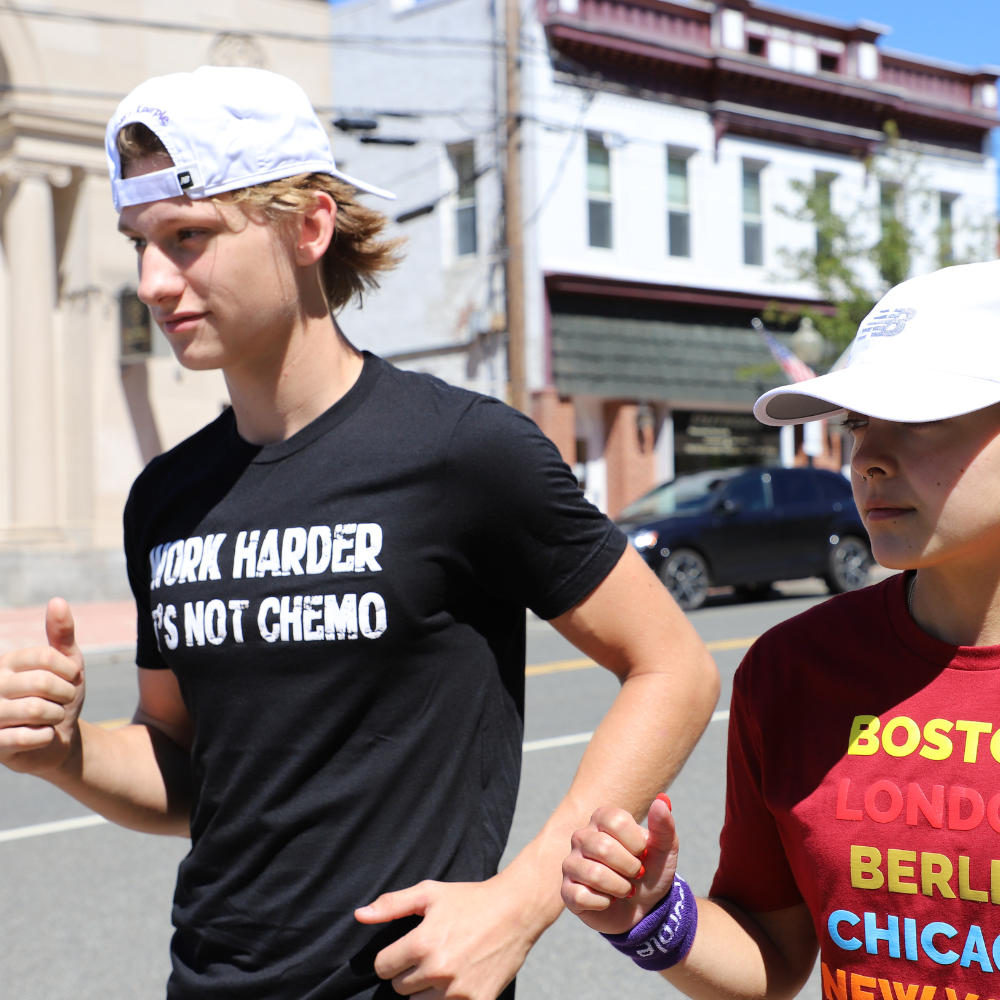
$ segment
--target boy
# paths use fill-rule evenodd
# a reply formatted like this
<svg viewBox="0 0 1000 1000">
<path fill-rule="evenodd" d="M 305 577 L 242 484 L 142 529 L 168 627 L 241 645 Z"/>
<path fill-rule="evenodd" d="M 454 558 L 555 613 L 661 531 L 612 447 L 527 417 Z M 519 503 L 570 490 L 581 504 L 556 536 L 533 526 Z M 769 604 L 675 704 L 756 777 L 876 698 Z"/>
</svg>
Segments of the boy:
<svg viewBox="0 0 1000 1000">
<path fill-rule="evenodd" d="M 675 773 L 710 717 L 716 696 L 713 666 L 695 633 L 612 524 L 584 501 L 569 471 L 535 425 L 502 404 L 393 367 L 350 346 L 330 315 L 395 264 L 395 246 L 380 237 L 386 218 L 356 203 L 354 189 L 387 194 L 338 173 L 323 129 L 299 86 L 263 70 L 207 67 L 146 82 L 123 101 L 106 132 L 109 166 L 121 230 L 137 246 L 141 296 L 186 368 L 223 370 L 233 406 L 193 437 L 151 463 L 135 483 L 125 514 L 125 548 L 138 611 L 139 705 L 132 725 L 109 733 L 80 721 L 84 669 L 65 602 L 49 603 L 49 647 L 14 653 L 0 660 L 0 760 L 17 770 L 40 775 L 115 822 L 140 830 L 191 836 L 193 848 L 178 871 L 169 997 L 179 1000 L 308 1000 L 417 994 L 491 1000 L 506 991 L 531 945 L 559 912 L 559 867 L 569 835 L 602 800 L 640 813 Z M 534 842 L 497 876 L 518 787 L 527 605 L 623 680 L 621 694 L 587 750 L 569 795 Z"/>
<path fill-rule="evenodd" d="M 609 934 L 613 944 L 693 997 L 791 997 L 812 971 L 818 940 L 826 1000 L 924 1000 L 997 995 L 1000 945 L 1000 636 L 1000 261 L 951 268 L 905 282 L 888 293 L 860 327 L 847 369 L 763 395 L 754 411 L 765 424 L 794 423 L 844 412 L 855 442 L 851 462 L 855 498 L 881 565 L 906 571 L 877 586 L 835 598 L 768 632 L 750 651 L 735 677 L 730 725 L 726 821 L 711 899 L 694 902 L 683 880 L 674 876 L 678 845 L 668 801 L 653 802 L 647 833 L 618 808 L 597 810 L 564 865 L 563 900 L 591 926 Z"/>
</svg>

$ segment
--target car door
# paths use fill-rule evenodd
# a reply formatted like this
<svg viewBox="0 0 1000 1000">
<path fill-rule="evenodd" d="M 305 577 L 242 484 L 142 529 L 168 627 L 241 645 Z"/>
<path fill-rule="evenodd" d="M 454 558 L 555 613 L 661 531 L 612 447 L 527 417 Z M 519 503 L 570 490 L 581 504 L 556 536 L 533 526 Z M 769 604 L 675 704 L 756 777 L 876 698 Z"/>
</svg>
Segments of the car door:
<svg viewBox="0 0 1000 1000">
<path fill-rule="evenodd" d="M 814 471 L 810 469 L 775 469 L 772 473 L 776 550 L 781 575 L 791 579 L 816 573 L 822 571 L 828 546 L 827 531 L 831 510 L 821 491 Z"/>
<path fill-rule="evenodd" d="M 762 470 L 737 477 L 720 493 L 703 531 L 705 553 L 709 558 L 715 583 L 721 585 L 770 580 L 773 563 L 773 543 L 774 523 L 770 487 L 770 476 Z"/>
</svg>

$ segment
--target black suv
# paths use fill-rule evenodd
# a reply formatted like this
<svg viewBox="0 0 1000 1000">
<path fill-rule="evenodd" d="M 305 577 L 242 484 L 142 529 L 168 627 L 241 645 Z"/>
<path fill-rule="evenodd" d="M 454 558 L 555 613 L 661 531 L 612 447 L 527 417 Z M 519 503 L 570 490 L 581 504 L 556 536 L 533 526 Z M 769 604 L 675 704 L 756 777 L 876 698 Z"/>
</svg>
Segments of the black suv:
<svg viewBox="0 0 1000 1000">
<path fill-rule="evenodd" d="M 681 476 L 654 489 L 624 510 L 617 522 L 685 611 L 703 605 L 710 587 L 731 585 L 746 596 L 766 593 L 772 581 L 821 575 L 834 594 L 867 586 L 872 559 L 869 539 L 856 508 L 848 480 L 833 472 L 810 468 L 751 468 L 716 470 Z"/>
</svg>

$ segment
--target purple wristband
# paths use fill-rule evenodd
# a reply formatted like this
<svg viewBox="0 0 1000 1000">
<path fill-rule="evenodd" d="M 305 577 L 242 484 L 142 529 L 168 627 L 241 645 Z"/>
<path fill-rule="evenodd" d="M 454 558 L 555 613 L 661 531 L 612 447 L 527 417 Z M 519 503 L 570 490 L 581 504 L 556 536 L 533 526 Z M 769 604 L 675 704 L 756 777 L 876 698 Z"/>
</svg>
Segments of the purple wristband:
<svg viewBox="0 0 1000 1000">
<path fill-rule="evenodd" d="M 629 957 L 640 967 L 649 971 L 660 971 L 672 967 L 685 957 L 693 943 L 697 927 L 697 904 L 689 885 L 679 875 L 675 874 L 670 892 L 659 904 L 628 933 L 603 935 L 616 949 Z"/>
</svg>

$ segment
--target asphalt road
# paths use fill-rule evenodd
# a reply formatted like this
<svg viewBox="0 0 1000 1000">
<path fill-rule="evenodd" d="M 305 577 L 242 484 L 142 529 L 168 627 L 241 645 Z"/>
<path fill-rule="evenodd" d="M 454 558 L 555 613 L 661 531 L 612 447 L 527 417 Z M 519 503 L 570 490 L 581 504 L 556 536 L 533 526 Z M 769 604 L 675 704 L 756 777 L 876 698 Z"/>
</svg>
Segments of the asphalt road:
<svg viewBox="0 0 1000 1000">
<path fill-rule="evenodd" d="M 104 823 L 43 833 L 24 828 L 82 818 L 87 823 L 87 811 L 46 783 L 0 769 L 0 997 L 21 1000 L 154 1000 L 162 997 L 169 968 L 170 909 L 176 866 L 187 850 L 186 841 L 134 833 Z M 596 667 L 552 670 L 546 666 L 582 657 L 545 623 L 531 618 L 528 631 L 528 663 L 545 669 L 528 673 L 523 781 L 505 863 L 528 841 L 568 787 L 585 745 L 557 739 L 593 731 L 619 687 L 611 675 Z M 518 978 L 517 1000 L 591 1000 L 663 998 L 678 995 L 659 975 L 641 972 L 567 913 L 539 941 Z M 697 893 L 707 892 L 716 865 L 724 802 L 726 725 L 722 720 L 711 724 L 671 791 L 682 843 L 681 870 Z M 718 710 L 728 708 L 731 678 L 748 643 L 725 641 L 751 638 L 822 599 L 823 587 L 798 584 L 774 599 L 742 605 L 724 597 L 690 615 L 701 635 L 711 645 L 724 680 Z M 135 700 L 134 666 L 129 656 L 106 655 L 88 662 L 88 696 L 84 717 L 94 722 L 130 716 Z M 820 989 L 815 977 L 804 993 L 817 998 Z"/>
</svg>

